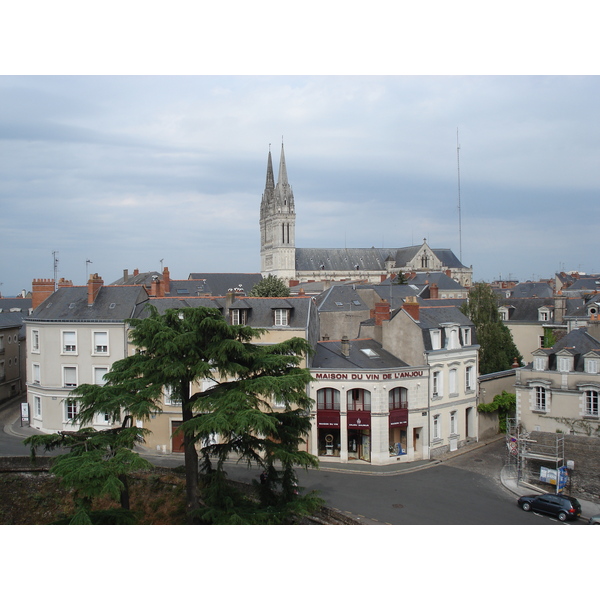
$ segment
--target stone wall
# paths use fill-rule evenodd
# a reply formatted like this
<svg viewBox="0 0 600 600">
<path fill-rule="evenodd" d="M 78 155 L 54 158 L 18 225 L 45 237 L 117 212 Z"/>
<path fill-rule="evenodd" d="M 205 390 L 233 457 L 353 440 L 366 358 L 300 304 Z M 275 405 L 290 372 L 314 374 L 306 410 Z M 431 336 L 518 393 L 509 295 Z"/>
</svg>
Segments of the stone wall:
<svg viewBox="0 0 600 600">
<path fill-rule="evenodd" d="M 564 435 L 564 447 L 565 463 L 570 460 L 574 461 L 574 469 L 572 473 L 571 487 L 570 494 L 583 499 L 598 502 L 600 498 L 600 437 L 579 435 Z M 533 431 L 529 436 L 536 440 L 541 444 L 554 445 L 558 434 Z M 569 486 L 566 491 L 569 493 Z"/>
</svg>

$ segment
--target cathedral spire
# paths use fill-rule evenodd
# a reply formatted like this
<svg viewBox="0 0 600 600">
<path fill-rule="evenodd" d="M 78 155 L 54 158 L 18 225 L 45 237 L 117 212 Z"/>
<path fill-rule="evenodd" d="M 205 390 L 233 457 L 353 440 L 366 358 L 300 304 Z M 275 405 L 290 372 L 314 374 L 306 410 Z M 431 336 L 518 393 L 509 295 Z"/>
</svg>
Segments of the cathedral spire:
<svg viewBox="0 0 600 600">
<path fill-rule="evenodd" d="M 269 146 L 268 163 L 267 167 L 266 186 L 266 190 L 275 188 L 274 178 L 272 160 L 270 147 L 270 143 Z"/>
<path fill-rule="evenodd" d="M 288 182 L 284 151 L 283 141 L 282 141 L 280 161 L 279 167 L 278 180 L 278 185 L 285 186 L 289 185 Z"/>
</svg>

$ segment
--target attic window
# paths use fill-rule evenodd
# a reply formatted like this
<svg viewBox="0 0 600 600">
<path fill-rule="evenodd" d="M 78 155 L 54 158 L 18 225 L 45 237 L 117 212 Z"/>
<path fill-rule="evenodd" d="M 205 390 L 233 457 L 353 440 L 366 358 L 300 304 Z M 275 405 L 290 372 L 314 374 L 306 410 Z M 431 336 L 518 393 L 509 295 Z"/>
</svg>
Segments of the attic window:
<svg viewBox="0 0 600 600">
<path fill-rule="evenodd" d="M 178 295 L 187 294 L 189 293 L 188 289 L 177 289 L 177 293 Z"/>
<path fill-rule="evenodd" d="M 75 307 L 75 303 L 73 302 L 69 304 L 69 309 L 73 309 Z"/>
<path fill-rule="evenodd" d="M 335 302 L 336 306 L 343 307 L 343 303 L 338 301 Z"/>
<path fill-rule="evenodd" d="M 364 354 L 370 358 L 378 358 L 379 356 L 379 354 L 375 351 L 371 349 L 367 348 L 363 349 L 361 349 L 361 350 Z"/>
<path fill-rule="evenodd" d="M 357 300 L 353 300 L 353 305 L 358 306 L 362 305 L 361 304 L 361 302 Z"/>
<path fill-rule="evenodd" d="M 114 309 L 116 307 L 116 303 L 112 303 L 109 305 L 109 309 Z"/>
</svg>

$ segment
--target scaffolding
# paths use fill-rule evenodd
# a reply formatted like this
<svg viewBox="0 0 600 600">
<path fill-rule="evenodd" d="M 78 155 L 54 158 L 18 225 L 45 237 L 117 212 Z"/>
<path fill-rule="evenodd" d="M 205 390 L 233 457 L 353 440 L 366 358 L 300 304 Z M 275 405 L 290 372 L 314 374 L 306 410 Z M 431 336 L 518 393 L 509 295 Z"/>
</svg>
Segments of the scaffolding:
<svg viewBox="0 0 600 600">
<path fill-rule="evenodd" d="M 536 440 L 532 436 L 532 432 L 518 431 L 516 438 L 517 452 L 516 456 L 517 472 L 517 480 L 527 483 L 540 482 L 554 486 L 557 493 L 564 488 L 566 474 L 564 444 L 564 434 L 545 434 L 544 438 Z"/>
</svg>

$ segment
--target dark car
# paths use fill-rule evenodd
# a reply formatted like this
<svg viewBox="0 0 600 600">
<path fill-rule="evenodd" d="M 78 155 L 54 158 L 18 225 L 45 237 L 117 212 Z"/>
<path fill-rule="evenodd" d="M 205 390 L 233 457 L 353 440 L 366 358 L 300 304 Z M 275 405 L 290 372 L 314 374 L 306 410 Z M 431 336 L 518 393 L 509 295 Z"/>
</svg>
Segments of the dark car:
<svg viewBox="0 0 600 600">
<path fill-rule="evenodd" d="M 581 506 L 578 500 L 573 497 L 557 494 L 543 494 L 541 495 L 529 495 L 520 497 L 517 502 L 520 507 L 526 511 L 533 511 L 548 514 L 556 517 L 561 521 L 576 519 L 581 515 Z"/>
</svg>

